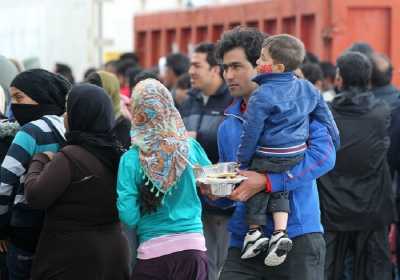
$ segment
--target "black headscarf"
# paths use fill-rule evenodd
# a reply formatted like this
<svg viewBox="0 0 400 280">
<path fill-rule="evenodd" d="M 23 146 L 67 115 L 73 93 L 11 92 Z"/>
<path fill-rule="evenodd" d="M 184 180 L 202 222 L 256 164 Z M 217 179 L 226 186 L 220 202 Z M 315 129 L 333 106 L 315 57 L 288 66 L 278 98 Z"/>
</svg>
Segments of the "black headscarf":
<svg viewBox="0 0 400 280">
<path fill-rule="evenodd" d="M 23 72 L 17 75 L 11 83 L 10 87 L 14 87 L 22 91 L 31 98 L 35 101 L 40 104 L 48 104 L 55 105 L 59 108 L 60 112 L 59 116 L 65 112 L 65 103 L 66 95 L 71 87 L 71 85 L 66 79 L 59 75 L 55 74 L 43 69 L 31 69 Z"/>
<path fill-rule="evenodd" d="M 122 154 L 122 148 L 118 145 L 116 140 L 112 133 L 112 129 L 114 125 L 114 117 L 112 104 L 111 100 L 105 91 L 101 88 L 97 86 L 89 84 L 80 84 L 73 87 L 69 93 L 67 101 L 67 106 L 68 122 L 69 128 L 66 134 L 67 144 L 78 145 L 90 152 L 104 164 L 113 171 L 117 172 L 119 161 Z"/>
<path fill-rule="evenodd" d="M 21 125 L 40 118 L 45 115 L 62 115 L 65 111 L 65 106 L 66 96 L 71 86 L 71 85 L 66 79 L 61 76 L 42 69 L 31 69 L 23 72 L 17 75 L 11 83 L 10 87 L 14 87 L 25 93 L 25 94 L 38 103 L 37 105 L 25 104 L 12 104 L 11 107 L 15 117 Z"/>
</svg>

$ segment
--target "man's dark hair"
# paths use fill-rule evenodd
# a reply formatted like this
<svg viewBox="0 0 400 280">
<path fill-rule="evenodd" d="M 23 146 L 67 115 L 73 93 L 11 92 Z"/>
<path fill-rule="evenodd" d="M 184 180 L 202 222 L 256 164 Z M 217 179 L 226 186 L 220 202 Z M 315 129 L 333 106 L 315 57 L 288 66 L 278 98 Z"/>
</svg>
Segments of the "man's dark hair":
<svg viewBox="0 0 400 280">
<path fill-rule="evenodd" d="M 176 88 L 181 89 L 190 89 L 191 85 L 190 79 L 190 75 L 187 73 L 184 74 L 178 78 Z"/>
<path fill-rule="evenodd" d="M 309 81 L 313 84 L 315 85 L 317 81 L 322 81 L 324 77 L 323 78 L 323 73 L 319 64 L 313 63 L 305 63 L 307 64 L 302 64 L 301 67 L 300 67 L 303 73 L 305 79 Z"/>
<path fill-rule="evenodd" d="M 297 38 L 291 35 L 287 34 L 281 34 L 277 35 L 271 36 L 265 39 L 262 45 L 263 48 L 267 49 L 269 54 L 275 63 L 280 63 L 284 65 L 286 72 L 293 71 L 299 67 L 304 60 L 305 56 L 305 51 L 304 44 Z"/>
<path fill-rule="evenodd" d="M 323 75 L 325 79 L 328 78 L 332 80 L 332 81 L 335 80 L 336 74 L 336 68 L 331 62 L 325 61 L 320 63 L 320 66 L 323 73 Z"/>
<path fill-rule="evenodd" d="M 119 59 L 122 60 L 128 60 L 134 62 L 136 63 L 134 64 L 138 64 L 139 60 L 138 56 L 133 52 L 128 52 L 121 54 Z"/>
<path fill-rule="evenodd" d="M 125 76 L 129 83 L 129 88 L 131 89 L 135 86 L 136 82 L 135 81 L 137 76 L 141 71 L 142 73 L 142 69 L 138 67 L 131 67 L 127 69 L 125 73 Z"/>
<path fill-rule="evenodd" d="M 224 54 L 236 48 L 242 48 L 245 54 L 248 61 L 255 67 L 257 66 L 256 62 L 260 56 L 262 44 L 267 35 L 255 28 L 245 27 L 239 26 L 228 31 L 224 32 L 221 38 L 218 42 L 216 46 L 216 55 L 217 59 L 222 61 Z"/>
<path fill-rule="evenodd" d="M 371 78 L 372 68 L 371 62 L 367 56 L 359 52 L 346 52 L 337 59 L 337 66 L 339 70 L 339 73 L 343 81 L 343 89 L 347 90 L 351 88 L 356 88 L 364 91 L 368 89 L 370 78 Z"/>
<path fill-rule="evenodd" d="M 212 67 L 218 65 L 219 65 L 217 60 L 216 57 L 215 53 L 216 47 L 215 49 L 215 44 L 211 43 L 202 43 L 198 45 L 197 45 L 194 50 L 194 53 L 202 53 L 206 54 L 206 59 L 208 64 Z"/>
<path fill-rule="evenodd" d="M 64 72 L 72 73 L 72 69 L 66 64 L 60 63 L 56 63 L 56 71 L 61 72 L 59 73 Z"/>
<path fill-rule="evenodd" d="M 117 69 L 118 63 L 118 61 L 116 60 L 111 60 L 104 64 L 104 68 L 111 67 L 115 68 L 116 69 Z"/>
<path fill-rule="evenodd" d="M 125 60 L 119 60 L 116 65 L 116 73 L 117 75 L 125 77 L 126 72 L 129 68 L 133 67 L 137 67 L 137 64 L 132 60 L 129 59 Z"/>
<path fill-rule="evenodd" d="M 390 84 L 392 79 L 393 73 L 393 67 L 388 57 L 382 54 L 378 54 L 376 53 L 371 56 L 372 64 L 372 68 L 371 83 L 372 87 L 380 87 L 385 86 Z"/>
<path fill-rule="evenodd" d="M 87 69 L 84 74 L 84 80 L 85 80 L 93 73 L 97 71 L 97 69 L 93 67 L 91 67 Z"/>
<path fill-rule="evenodd" d="M 190 62 L 188 57 L 186 55 L 179 53 L 173 53 L 175 54 L 171 54 L 166 57 L 166 66 L 172 70 L 177 77 L 181 76 L 183 74 L 188 72 L 190 66 Z"/>
<path fill-rule="evenodd" d="M 147 79 L 155 79 L 159 81 L 160 81 L 159 77 L 158 77 L 157 73 L 154 72 L 150 70 L 144 70 L 142 71 L 136 75 L 134 83 L 132 87 L 132 88 L 134 87 L 140 82 Z"/>
<path fill-rule="evenodd" d="M 309 63 L 314 63 L 319 64 L 320 62 L 318 56 L 317 56 L 311 52 L 307 51 L 306 52 L 305 57 L 303 62 L 304 64 Z"/>
<path fill-rule="evenodd" d="M 55 68 L 55 73 L 59 74 L 65 78 L 72 84 L 76 83 L 73 75 L 72 70 L 67 64 L 60 63 L 56 63 Z"/>
<path fill-rule="evenodd" d="M 362 53 L 368 57 L 372 55 L 374 52 L 373 48 L 368 43 L 362 42 L 357 42 L 353 44 L 352 45 L 348 50 L 349 51 L 354 52 L 358 52 Z"/>
</svg>

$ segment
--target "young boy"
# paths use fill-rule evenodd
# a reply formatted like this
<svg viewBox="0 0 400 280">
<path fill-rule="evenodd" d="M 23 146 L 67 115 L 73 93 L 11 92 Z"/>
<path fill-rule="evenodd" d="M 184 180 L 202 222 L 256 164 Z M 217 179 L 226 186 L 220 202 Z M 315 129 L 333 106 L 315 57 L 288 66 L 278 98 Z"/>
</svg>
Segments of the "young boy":
<svg viewBox="0 0 400 280">
<path fill-rule="evenodd" d="M 253 79 L 259 86 L 249 100 L 245 117 L 245 123 L 238 154 L 240 169 L 248 169 L 260 172 L 286 172 L 302 160 L 307 146 L 306 142 L 309 137 L 309 127 L 310 119 L 314 119 L 325 125 L 329 132 L 336 148 L 339 144 L 338 130 L 331 113 L 319 93 L 312 84 L 305 80 L 297 79 L 293 73 L 300 65 L 304 59 L 305 51 L 303 43 L 298 39 L 289 35 L 283 34 L 269 37 L 264 41 L 260 57 L 257 62 L 258 75 Z M 275 193 L 260 192 L 251 198 L 246 204 L 247 211 L 246 218 L 249 225 L 249 230 L 245 238 L 242 253 L 243 259 L 254 257 L 263 251 L 267 250 L 267 255 L 264 261 L 267 266 L 275 266 L 283 263 L 292 246 L 292 242 L 289 238 L 286 231 L 289 212 L 289 192 Z M 266 225 L 267 213 L 272 213 L 274 224 L 274 231 L 270 239 L 264 236 L 262 227 Z"/>
</svg>

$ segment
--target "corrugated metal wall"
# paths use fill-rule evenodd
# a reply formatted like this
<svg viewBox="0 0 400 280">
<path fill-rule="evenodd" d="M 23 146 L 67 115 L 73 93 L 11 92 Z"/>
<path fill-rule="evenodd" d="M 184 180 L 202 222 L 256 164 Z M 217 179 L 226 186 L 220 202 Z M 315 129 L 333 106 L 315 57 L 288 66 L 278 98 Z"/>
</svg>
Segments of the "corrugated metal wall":
<svg viewBox="0 0 400 280">
<path fill-rule="evenodd" d="M 396 33 L 396 28 L 400 23 L 400 1 L 385 0 L 267 0 L 231 5 L 199 8 L 183 11 L 174 11 L 140 15 L 135 17 L 135 49 L 144 65 L 149 67 L 157 64 L 158 58 L 176 50 L 186 53 L 193 45 L 203 41 L 215 42 L 219 39 L 222 32 L 238 25 L 243 25 L 256 27 L 270 34 L 283 33 L 290 33 L 302 39 L 308 50 L 320 56 L 321 59 L 334 61 L 341 53 L 355 41 L 364 41 L 369 43 L 378 51 L 387 54 L 392 60 L 395 66 L 394 80 L 396 84 L 400 86 L 400 51 L 400 38 Z"/>
</svg>

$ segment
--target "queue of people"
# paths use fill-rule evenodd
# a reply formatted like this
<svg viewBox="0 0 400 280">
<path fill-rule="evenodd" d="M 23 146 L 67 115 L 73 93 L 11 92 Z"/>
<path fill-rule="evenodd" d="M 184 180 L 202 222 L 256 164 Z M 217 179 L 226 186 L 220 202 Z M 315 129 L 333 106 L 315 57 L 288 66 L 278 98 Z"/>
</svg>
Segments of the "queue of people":
<svg viewBox="0 0 400 280">
<path fill-rule="evenodd" d="M 389 59 L 364 43 L 353 44 L 336 60 L 336 66 L 307 52 L 301 40 L 288 34 L 267 35 L 254 28 L 237 27 L 224 33 L 216 43 L 200 43 L 189 57 L 180 53 L 168 55 L 163 70 L 141 69 L 136 54 L 126 53 L 117 61 L 108 62 L 102 69 L 89 69 L 81 82 L 77 84 L 69 66 L 59 63 L 53 73 L 43 69 L 24 70 L 0 55 L 0 137 L 1 149 L 0 190 L 0 279 L 113 279 L 205 280 L 280 279 L 335 280 L 394 279 L 397 265 L 391 254 L 395 249 L 396 210 L 397 174 L 400 169 L 400 107 L 399 92 L 391 82 L 394 71 Z M 246 178 L 227 197 L 215 197 L 209 185 L 196 182 L 198 168 L 223 162 L 235 162 L 239 164 L 238 174 Z"/>
</svg>

